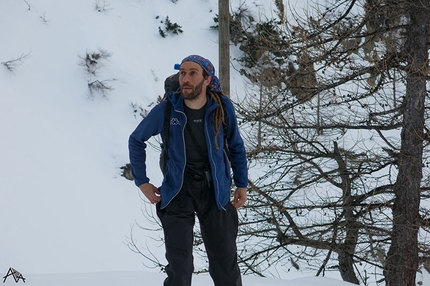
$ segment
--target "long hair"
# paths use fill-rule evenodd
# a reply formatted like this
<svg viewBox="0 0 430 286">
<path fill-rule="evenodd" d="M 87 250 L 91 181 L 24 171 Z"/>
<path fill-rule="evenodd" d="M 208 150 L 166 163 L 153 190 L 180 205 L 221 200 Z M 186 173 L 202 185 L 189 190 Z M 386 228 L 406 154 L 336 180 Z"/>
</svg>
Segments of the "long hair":
<svg viewBox="0 0 430 286">
<path fill-rule="evenodd" d="M 212 86 L 208 85 L 206 93 L 210 96 L 210 98 L 220 105 L 219 106 L 219 107 L 214 110 L 212 118 L 212 123 L 214 124 L 215 128 L 214 142 L 216 149 L 219 149 L 218 142 L 217 144 L 216 138 L 218 135 L 220 130 L 223 123 L 226 124 L 225 119 L 224 108 L 222 108 L 223 105 L 220 92 L 218 93 L 211 91 Z M 205 79 L 209 76 L 205 69 L 203 69 L 203 76 Z"/>
<path fill-rule="evenodd" d="M 215 126 L 214 144 L 215 144 L 216 149 L 220 149 L 217 143 L 216 138 L 219 133 L 222 123 L 226 124 L 225 119 L 224 108 L 222 108 L 223 103 L 221 101 L 221 95 L 217 93 L 211 92 L 207 93 L 209 94 L 210 98 L 214 100 L 215 102 L 219 104 L 219 107 L 214 110 L 212 118 L 212 121 Z"/>
</svg>

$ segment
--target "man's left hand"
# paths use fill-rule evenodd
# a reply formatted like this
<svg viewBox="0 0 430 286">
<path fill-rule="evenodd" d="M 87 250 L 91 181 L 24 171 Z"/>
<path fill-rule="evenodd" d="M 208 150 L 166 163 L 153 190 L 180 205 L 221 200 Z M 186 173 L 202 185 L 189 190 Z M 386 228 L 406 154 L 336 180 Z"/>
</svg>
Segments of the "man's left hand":
<svg viewBox="0 0 430 286">
<path fill-rule="evenodd" d="M 247 189 L 245 188 L 237 188 L 235 192 L 234 193 L 233 201 L 232 202 L 233 206 L 237 209 L 243 206 L 247 200 Z"/>
</svg>

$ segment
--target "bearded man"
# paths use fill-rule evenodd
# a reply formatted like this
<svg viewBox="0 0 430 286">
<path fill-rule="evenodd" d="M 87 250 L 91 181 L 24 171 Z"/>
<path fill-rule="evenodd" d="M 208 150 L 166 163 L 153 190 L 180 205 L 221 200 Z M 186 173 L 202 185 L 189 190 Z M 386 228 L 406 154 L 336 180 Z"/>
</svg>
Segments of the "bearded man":
<svg viewBox="0 0 430 286">
<path fill-rule="evenodd" d="M 202 235 L 209 262 L 209 272 L 216 286 L 242 286 L 241 276 L 237 261 L 237 250 L 236 241 L 238 229 L 237 209 L 243 206 L 247 199 L 247 169 L 246 152 L 239 130 L 233 105 L 229 98 L 223 95 L 214 67 L 210 61 L 198 55 L 190 55 L 181 62 L 179 73 L 179 90 L 168 94 L 167 99 L 154 107 L 130 136 L 129 141 L 130 162 L 135 183 L 150 203 L 156 204 L 157 214 L 162 224 L 165 238 L 166 257 L 168 264 L 165 269 L 167 276 L 163 286 L 190 286 L 193 270 L 193 230 L 196 215 L 199 220 Z M 169 132 L 168 159 L 165 165 L 163 181 L 159 188 L 151 184 L 146 172 L 146 140 L 160 133 L 164 144 L 164 124 L 166 105 L 171 103 Z M 231 201 L 230 189 L 234 179 L 236 189 Z M 229 133 L 224 135 L 223 124 L 228 125 Z M 228 145 L 229 157 L 225 151 L 224 144 Z M 233 173 L 233 180 L 231 176 L 231 169 Z"/>
</svg>

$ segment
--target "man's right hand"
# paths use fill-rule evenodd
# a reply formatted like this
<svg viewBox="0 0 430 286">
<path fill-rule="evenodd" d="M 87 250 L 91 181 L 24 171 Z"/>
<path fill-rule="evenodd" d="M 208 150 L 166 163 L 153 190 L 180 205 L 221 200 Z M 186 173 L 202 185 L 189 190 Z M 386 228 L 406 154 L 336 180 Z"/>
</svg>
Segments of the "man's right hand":
<svg viewBox="0 0 430 286">
<path fill-rule="evenodd" d="M 149 183 L 146 183 L 141 185 L 140 184 L 139 188 L 141 191 L 146 197 L 150 202 L 150 203 L 155 204 L 161 201 L 161 198 L 159 190 L 153 184 Z"/>
</svg>

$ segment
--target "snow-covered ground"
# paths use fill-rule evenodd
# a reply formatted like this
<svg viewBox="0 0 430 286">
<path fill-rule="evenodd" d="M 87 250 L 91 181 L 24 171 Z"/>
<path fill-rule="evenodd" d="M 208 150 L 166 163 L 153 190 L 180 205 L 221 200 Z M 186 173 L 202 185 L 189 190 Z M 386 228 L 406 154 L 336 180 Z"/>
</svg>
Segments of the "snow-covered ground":
<svg viewBox="0 0 430 286">
<path fill-rule="evenodd" d="M 146 224 L 140 208 L 144 203 L 134 183 L 123 178 L 120 167 L 128 163 L 127 138 L 141 119 L 136 109 L 150 109 L 157 96 L 162 94 L 164 78 L 173 73 L 173 65 L 189 54 L 202 54 L 218 66 L 217 32 L 209 29 L 218 10 L 218 0 L 178 0 L 176 4 L 169 0 L 85 0 L 63 1 L 37 0 L 0 0 L 0 126 L 0 273 L 6 274 L 10 267 L 17 269 L 26 279 L 25 285 L 68 286 L 161 285 L 165 275 L 142 265 L 143 258 L 129 249 L 126 244 L 135 223 Z M 306 278 L 306 273 L 292 271 L 280 274 L 285 280 L 244 276 L 244 285 L 349 285 L 341 281 L 324 278 Z M 149 176 L 155 184 L 161 183 L 161 174 L 158 168 L 158 151 L 149 150 Z M 99 61 L 95 74 L 88 73 L 83 65 L 86 55 L 103 52 L 106 57 Z M 165 17 L 182 26 L 183 33 L 162 38 L 158 28 L 164 29 Z M 239 96 L 244 82 L 232 69 L 232 97 Z M 103 94 L 96 91 L 91 95 L 88 84 L 97 80 L 112 88 Z M 194 277 L 195 285 L 211 285 L 210 278 L 206 274 Z M 133 234 L 145 245 L 146 234 L 141 231 Z M 162 259 L 164 251 L 162 245 L 151 250 Z M 3 285 L 16 285 L 12 277 L 8 277 Z M 233 0 L 232 7 L 240 5 L 241 1 Z"/>
<path fill-rule="evenodd" d="M 27 275 L 25 285 L 30 286 L 83 286 L 121 286 L 162 285 L 165 277 L 161 274 L 144 272 L 105 272 L 69 274 L 33 275 Z M 252 276 L 245 276 L 243 279 L 243 286 L 275 286 L 279 285 L 298 286 L 342 286 L 355 285 L 350 283 L 346 283 L 341 281 L 328 278 L 320 278 L 312 277 L 287 280 L 261 278 Z M 193 285 L 198 286 L 202 286 L 213 285 L 212 281 L 208 275 L 198 275 L 193 277 Z M 16 285 L 15 281 L 12 277 L 8 277 L 6 281 L 3 285 Z M 18 283 L 24 283 L 20 279 Z"/>
</svg>

